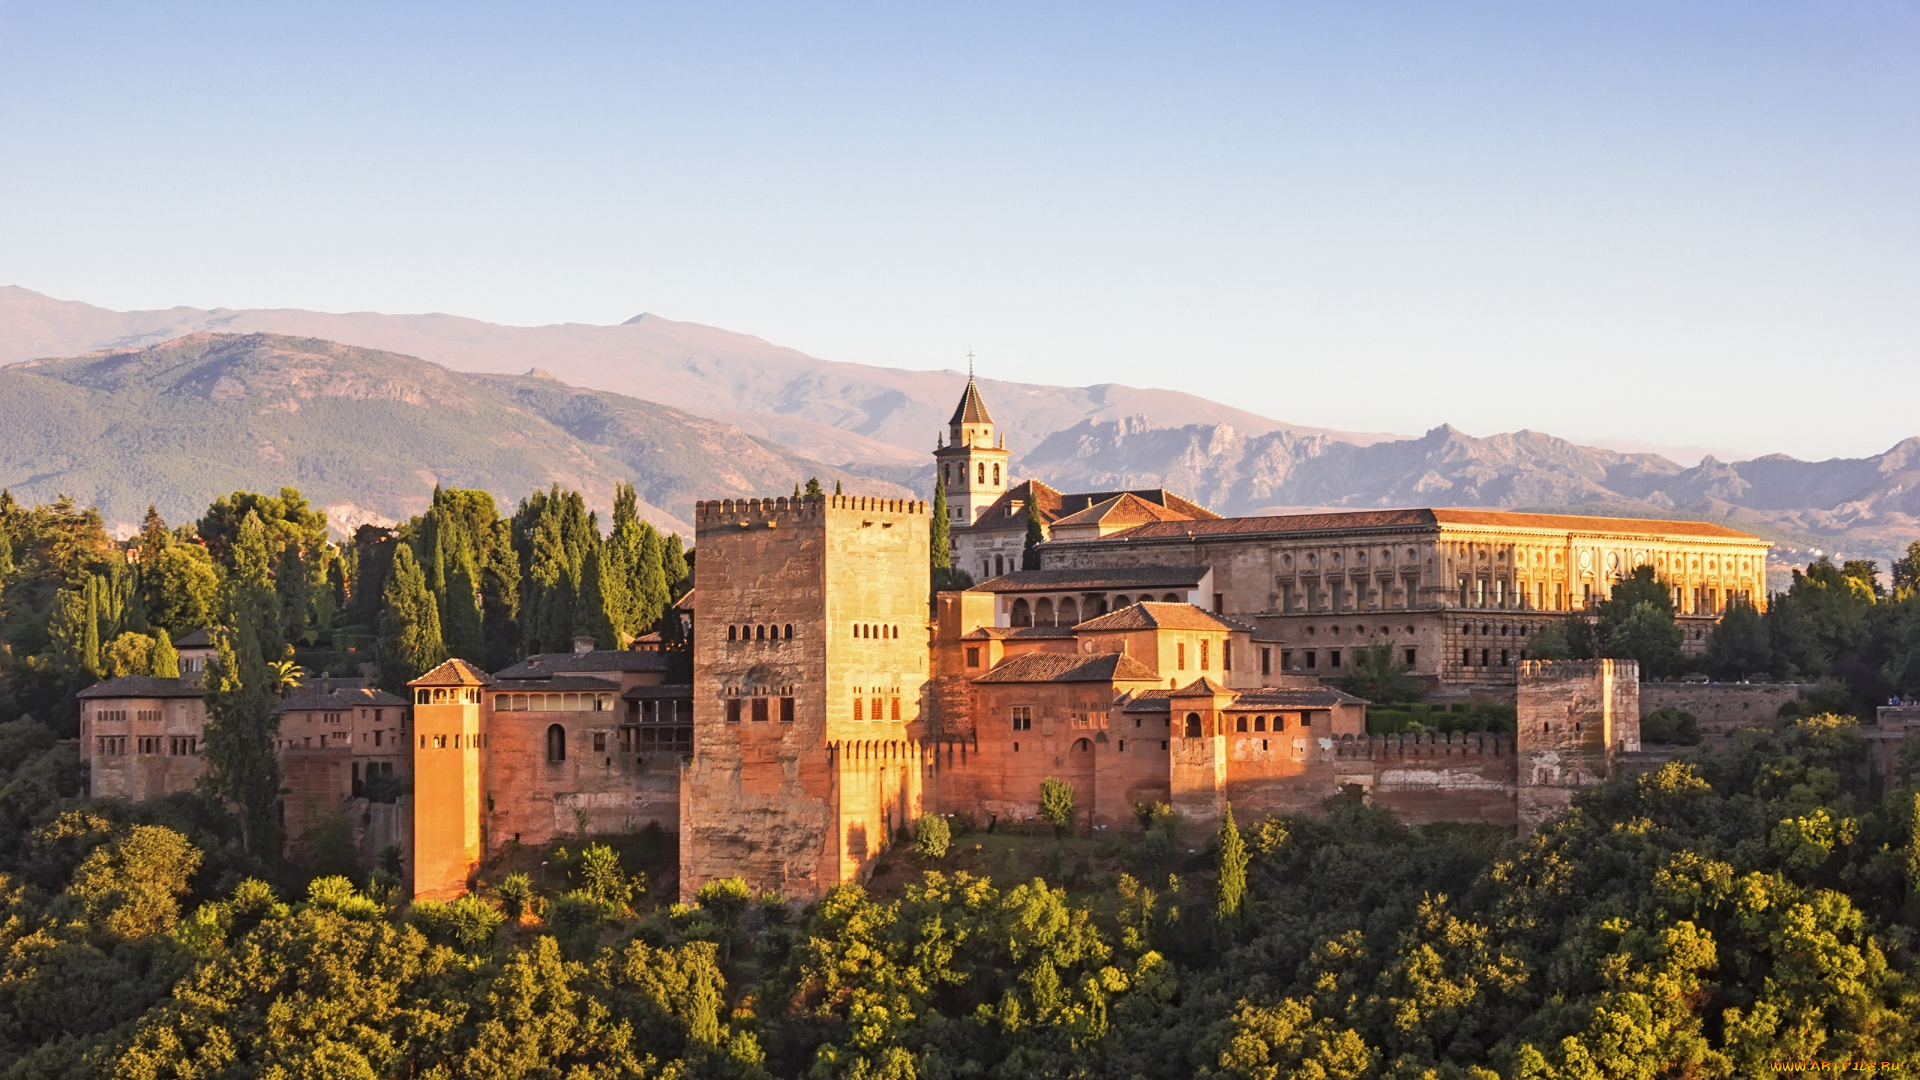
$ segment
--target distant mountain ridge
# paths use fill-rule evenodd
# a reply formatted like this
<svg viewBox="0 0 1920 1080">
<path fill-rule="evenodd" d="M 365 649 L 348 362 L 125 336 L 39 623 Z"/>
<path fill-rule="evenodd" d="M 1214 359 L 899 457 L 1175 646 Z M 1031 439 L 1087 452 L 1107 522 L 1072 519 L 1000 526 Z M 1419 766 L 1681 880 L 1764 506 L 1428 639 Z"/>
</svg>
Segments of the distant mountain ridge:
<svg viewBox="0 0 1920 1080">
<path fill-rule="evenodd" d="M 609 508 L 616 481 L 634 481 L 647 519 L 687 534 L 694 496 L 767 495 L 819 475 L 825 482 L 856 477 L 723 423 L 616 394 L 576 389 L 539 376 L 468 376 L 415 358 L 332 342 L 279 335 L 194 333 L 162 344 L 0 367 L 0 483 L 24 500 L 47 501 L 62 493 L 100 508 L 108 523 L 126 530 L 154 503 L 170 521 L 193 520 L 218 494 L 296 485 L 344 531 L 362 522 L 399 520 L 426 507 L 434 485 L 484 488 L 508 508 L 531 491 L 557 483 L 585 491 L 592 505 Z M 859 477 L 860 490 L 903 497 L 907 488 Z"/>
<path fill-rule="evenodd" d="M 1599 511 L 1618 516 L 1673 516 L 1716 521 L 1760 531 L 1793 549 L 1844 546 L 1856 556 L 1889 558 L 1920 535 L 1920 438 L 1908 439 L 1876 457 L 1808 463 L 1776 454 L 1731 464 L 1708 457 L 1689 468 L 1654 454 L 1628 454 L 1588 447 L 1530 430 L 1476 439 L 1445 424 L 1416 439 L 1376 442 L 1363 447 L 1324 436 L 1287 432 L 1243 433 L 1226 424 L 1165 426 L 1143 416 L 1108 422 L 1085 422 L 1054 434 L 1016 462 L 1016 470 L 1067 490 L 1162 486 L 1178 490 L 1224 514 L 1246 514 L 1282 508 L 1491 507 Z"/>
</svg>

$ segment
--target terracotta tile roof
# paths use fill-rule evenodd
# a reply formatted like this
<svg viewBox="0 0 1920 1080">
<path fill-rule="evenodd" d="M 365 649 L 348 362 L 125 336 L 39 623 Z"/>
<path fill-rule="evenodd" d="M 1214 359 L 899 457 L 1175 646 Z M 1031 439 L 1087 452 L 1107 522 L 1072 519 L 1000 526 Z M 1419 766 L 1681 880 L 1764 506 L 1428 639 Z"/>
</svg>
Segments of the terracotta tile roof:
<svg viewBox="0 0 1920 1080">
<path fill-rule="evenodd" d="M 957 408 L 950 421 L 950 425 L 969 424 L 991 424 L 992 420 L 985 406 L 974 380 L 970 377 Z"/>
<path fill-rule="evenodd" d="M 1099 525 L 1119 526 L 1143 524 L 1153 522 L 1192 520 L 1192 516 L 1152 502 L 1130 492 L 1126 492 L 1057 519 L 1052 524 L 1054 528 Z"/>
<path fill-rule="evenodd" d="M 1198 586 L 1210 571 L 1208 566 L 1174 565 L 1020 571 L 996 577 L 972 586 L 969 591 L 1002 593 L 1028 591 L 1099 591 Z"/>
<path fill-rule="evenodd" d="M 619 684 L 616 680 L 577 676 L 558 676 L 553 678 L 535 679 L 496 678 L 492 687 L 497 691 L 548 692 L 610 692 L 619 690 Z"/>
<path fill-rule="evenodd" d="M 1346 704 L 1368 704 L 1363 699 L 1357 698 L 1330 687 L 1299 688 L 1262 688 L 1228 692 L 1234 699 L 1226 708 L 1231 711 L 1306 709 L 1323 710 Z M 1186 690 L 1150 689 L 1136 693 L 1122 706 L 1124 712 L 1163 713 L 1170 711 L 1170 698 L 1181 696 L 1195 696 Z"/>
<path fill-rule="evenodd" d="M 495 678 L 520 680 L 547 678 L 557 675 L 608 672 L 662 672 L 666 671 L 667 657 L 661 652 L 624 650 L 596 650 L 584 653 L 566 653 L 536 654 L 493 674 Z"/>
<path fill-rule="evenodd" d="M 1207 676 L 1202 676 L 1185 686 L 1178 689 L 1172 696 L 1179 697 L 1220 696 L 1232 696 L 1234 692 Z"/>
<path fill-rule="evenodd" d="M 172 643 L 176 649 L 203 649 L 215 647 L 211 639 L 210 629 L 204 627 L 192 631 Z"/>
<path fill-rule="evenodd" d="M 101 681 L 80 691 L 76 696 L 81 699 L 146 698 L 190 698 L 203 696 L 204 691 L 198 679 L 164 678 L 141 675 L 129 675 Z"/>
<path fill-rule="evenodd" d="M 1152 602 L 1142 602 L 1081 623 L 1075 629 L 1079 631 L 1108 632 L 1164 629 L 1184 630 L 1230 631 L 1238 628 L 1191 604 L 1175 604 Z"/>
<path fill-rule="evenodd" d="M 494 682 L 493 678 L 473 665 L 457 657 L 446 661 L 406 685 L 418 687 L 490 685 Z"/>
<path fill-rule="evenodd" d="M 622 693 L 622 698 L 629 701 L 648 700 L 677 699 L 691 701 L 693 687 L 689 684 L 667 684 L 661 685 L 631 687 Z"/>
<path fill-rule="evenodd" d="M 383 691 L 356 684 L 364 680 L 353 680 L 354 685 L 323 679 L 307 682 L 276 704 L 275 712 L 282 713 L 301 711 L 344 711 L 361 707 L 387 707 L 406 706 L 406 700 Z"/>
<path fill-rule="evenodd" d="M 961 527 L 975 530 L 1000 531 L 1025 528 L 1026 515 L 1025 504 L 1033 502 L 1038 505 L 1043 522 L 1050 524 L 1063 516 L 1075 514 L 1123 495 L 1131 494 L 1149 503 L 1160 505 L 1194 520 L 1219 520 L 1219 514 L 1161 488 L 1077 493 L 1063 493 L 1040 481 L 1028 480 L 1007 490 L 970 526 Z M 1022 504 L 1016 511 L 1014 503 Z"/>
<path fill-rule="evenodd" d="M 1340 512 L 1199 520 L 1188 522 L 1150 522 L 1104 538 L 1108 542 L 1372 529 L 1434 528 L 1445 525 L 1656 536 L 1663 535 L 1758 541 L 1756 536 L 1706 522 L 1610 517 L 1522 513 L 1502 511 L 1428 508 Z"/>
<path fill-rule="evenodd" d="M 1046 639 L 1061 638 L 1070 638 L 1074 636 L 1074 628 L 1069 626 L 1002 627 L 994 626 L 990 627 L 982 626 L 962 636 L 962 640 Z"/>
<path fill-rule="evenodd" d="M 1092 656 L 1057 653 L 1030 653 L 1003 661 L 992 670 L 974 681 L 980 683 L 1107 682 L 1154 682 L 1158 678 L 1148 667 L 1121 653 L 1104 653 Z"/>
</svg>

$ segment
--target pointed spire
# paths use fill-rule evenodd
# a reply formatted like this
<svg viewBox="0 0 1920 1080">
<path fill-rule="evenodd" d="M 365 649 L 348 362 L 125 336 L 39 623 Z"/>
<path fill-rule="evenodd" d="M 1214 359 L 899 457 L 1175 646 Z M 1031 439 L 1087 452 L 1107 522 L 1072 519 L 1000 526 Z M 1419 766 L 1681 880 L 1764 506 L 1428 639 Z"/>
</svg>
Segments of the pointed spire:
<svg viewBox="0 0 1920 1080">
<path fill-rule="evenodd" d="M 978 424 L 993 424 L 975 382 L 971 375 L 962 396 L 949 425 Z"/>
</svg>

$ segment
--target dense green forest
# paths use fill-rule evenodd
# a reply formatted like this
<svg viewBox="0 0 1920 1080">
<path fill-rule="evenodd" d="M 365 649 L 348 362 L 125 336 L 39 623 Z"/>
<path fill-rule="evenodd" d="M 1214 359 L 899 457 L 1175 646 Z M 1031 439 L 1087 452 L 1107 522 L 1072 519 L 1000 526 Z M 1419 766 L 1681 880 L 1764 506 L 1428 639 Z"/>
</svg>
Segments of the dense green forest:
<svg viewBox="0 0 1920 1080">
<path fill-rule="evenodd" d="M 331 543 L 319 515 L 291 490 L 223 497 L 198 522 L 173 529 L 154 515 L 128 544 L 114 543 L 90 510 L 0 502 L 0 1071 L 11 1077 L 568 1077 L 1575 1078 L 1773 1076 L 1783 1064 L 1920 1061 L 1920 751 L 1905 749 L 1894 775 L 1869 773 L 1860 697 L 1910 688 L 1917 551 L 1883 593 L 1847 567 L 1811 566 L 1760 616 L 1766 659 L 1747 669 L 1833 679 L 1832 710 L 1737 734 L 1648 773 L 1589 790 L 1567 815 L 1526 839 L 1471 825 L 1409 827 L 1356 797 L 1333 798 L 1320 815 L 1195 826 L 1154 805 L 1119 835 L 977 830 L 967 818 L 925 820 L 887 853 L 873 879 L 805 906 L 721 880 L 678 904 L 671 838 L 572 836 L 556 850 L 511 853 L 459 901 L 406 903 L 390 851 L 369 865 L 323 828 L 283 855 L 275 831 L 271 698 L 294 664 L 309 671 L 373 671 L 390 686 L 451 654 L 491 667 L 589 635 L 606 646 L 653 627 L 687 576 L 685 552 L 635 519 L 627 490 L 606 533 L 575 492 L 539 491 L 503 517 L 486 494 L 443 490 L 417 519 Z M 100 676 L 165 670 L 173 639 L 209 622 L 224 627 L 209 693 L 206 789 L 139 805 L 80 799 L 71 692 Z M 1656 589 L 1572 630 L 1567 648 L 1617 649 Z M 1070 822 L 1073 790 L 1054 780 L 1040 799 Z"/>
</svg>

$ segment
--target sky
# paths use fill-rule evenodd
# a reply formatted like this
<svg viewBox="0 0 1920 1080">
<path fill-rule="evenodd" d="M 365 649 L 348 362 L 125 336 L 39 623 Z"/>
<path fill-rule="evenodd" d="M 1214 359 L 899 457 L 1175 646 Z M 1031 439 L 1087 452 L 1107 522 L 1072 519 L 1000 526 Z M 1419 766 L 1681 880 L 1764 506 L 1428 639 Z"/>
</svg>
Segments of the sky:
<svg viewBox="0 0 1920 1080">
<path fill-rule="evenodd" d="M 823 358 L 919 369 L 962 367 L 971 349 L 985 375 L 1036 382 L 1180 388 L 1299 425 L 1415 434 L 1446 422 L 1477 436 L 1526 428 L 1620 447 L 1663 446 L 1678 456 L 1863 456 L 1920 431 L 1920 2 L 1542 3 L 657 5 L 0 3 L 0 282 L 112 308 L 264 307 L 454 313 L 510 324 L 617 323 L 643 311 L 754 334 Z"/>
</svg>

